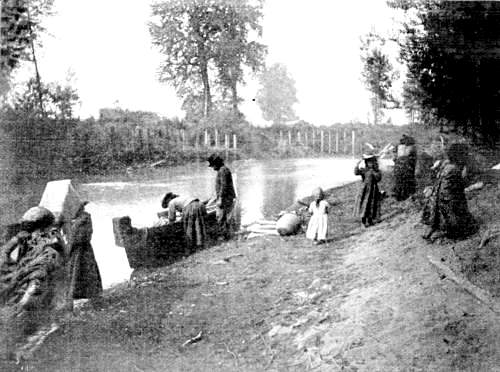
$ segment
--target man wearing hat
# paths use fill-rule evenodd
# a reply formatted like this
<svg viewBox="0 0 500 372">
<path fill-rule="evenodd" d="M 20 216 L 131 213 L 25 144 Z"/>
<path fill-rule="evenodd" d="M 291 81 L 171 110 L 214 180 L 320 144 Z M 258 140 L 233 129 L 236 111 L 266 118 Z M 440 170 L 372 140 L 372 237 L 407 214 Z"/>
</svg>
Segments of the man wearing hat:
<svg viewBox="0 0 500 372">
<path fill-rule="evenodd" d="M 222 158 L 216 154 L 212 154 L 207 160 L 209 164 L 209 167 L 213 168 L 217 173 L 215 183 L 215 192 L 216 190 L 215 202 L 217 209 L 217 219 L 219 226 L 220 234 L 226 239 L 230 239 L 230 219 L 234 204 L 234 200 L 236 197 L 231 172 L 227 166 L 225 166 Z"/>
</svg>

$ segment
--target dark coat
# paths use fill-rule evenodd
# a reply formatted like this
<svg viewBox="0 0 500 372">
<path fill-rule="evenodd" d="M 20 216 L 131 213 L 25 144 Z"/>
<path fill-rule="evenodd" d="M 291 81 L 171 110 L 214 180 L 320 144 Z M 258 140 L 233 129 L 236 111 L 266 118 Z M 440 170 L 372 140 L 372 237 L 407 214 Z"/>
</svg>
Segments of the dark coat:
<svg viewBox="0 0 500 372">
<path fill-rule="evenodd" d="M 217 174 L 215 184 L 215 188 L 217 200 L 221 203 L 221 207 L 224 209 L 232 206 L 236 195 L 234 188 L 232 176 L 231 171 L 224 165 L 217 170 Z"/>
<path fill-rule="evenodd" d="M 465 184 L 462 175 L 462 171 L 459 166 L 446 160 L 439 170 L 430 198 L 428 200 L 423 212 L 422 219 L 423 223 L 429 225 L 435 230 L 442 230 L 448 237 L 457 238 L 466 236 L 474 232 L 477 228 L 477 224 L 468 209 L 465 193 Z"/>
<path fill-rule="evenodd" d="M 381 173 L 377 167 L 374 169 L 360 169 L 357 165 L 354 171 L 355 175 L 360 175 L 362 178 L 362 185 L 357 196 L 355 204 L 354 216 L 374 221 L 380 216 L 380 207 L 381 197 L 378 184 L 382 177 Z"/>
<path fill-rule="evenodd" d="M 90 214 L 83 210 L 71 222 L 70 251 L 70 255 L 68 264 L 70 285 L 70 297 L 75 299 L 88 298 L 93 298 L 100 295 L 103 290 L 101 278 L 100 274 L 91 244 L 92 231 L 92 222 Z"/>
</svg>

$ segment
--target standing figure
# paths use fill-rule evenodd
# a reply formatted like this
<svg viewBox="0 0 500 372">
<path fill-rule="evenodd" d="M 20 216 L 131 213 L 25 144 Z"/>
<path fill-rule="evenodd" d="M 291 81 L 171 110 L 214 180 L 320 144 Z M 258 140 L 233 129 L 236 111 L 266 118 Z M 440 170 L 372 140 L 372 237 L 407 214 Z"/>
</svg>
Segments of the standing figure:
<svg viewBox="0 0 500 372">
<path fill-rule="evenodd" d="M 393 194 L 397 201 L 401 201 L 405 200 L 410 196 L 416 192 L 416 186 L 415 171 L 417 160 L 417 155 L 415 141 L 412 137 L 403 134 L 399 144 L 396 147 L 396 156 L 394 162 L 394 179 Z"/>
<path fill-rule="evenodd" d="M 329 204 L 324 198 L 324 191 L 320 188 L 316 188 L 313 193 L 314 199 L 311 203 L 309 207 L 309 211 L 312 215 L 309 221 L 306 233 L 306 238 L 313 240 L 313 244 L 320 244 L 325 242 L 326 240 L 328 229 L 328 218 Z"/>
<path fill-rule="evenodd" d="M 216 192 L 215 201 L 217 209 L 217 223 L 218 221 L 220 235 L 226 240 L 230 238 L 230 233 L 231 229 L 230 226 L 236 195 L 234 188 L 232 176 L 231 172 L 227 166 L 225 166 L 222 158 L 216 154 L 212 154 L 207 160 L 209 164 L 209 167 L 213 168 L 217 173 L 215 184 L 215 190 Z"/>
<path fill-rule="evenodd" d="M 85 211 L 85 205 L 89 202 L 85 201 L 81 205 L 73 217 L 70 224 L 69 243 L 69 261 L 68 265 L 69 277 L 69 294 L 72 299 L 98 299 L 102 294 L 103 288 L 100 274 L 91 243 L 92 234 L 93 232 L 91 215 Z"/>
<path fill-rule="evenodd" d="M 460 238 L 471 234 L 477 230 L 477 226 L 476 222 L 468 209 L 465 193 L 465 183 L 463 177 L 463 170 L 466 164 L 467 153 L 468 149 L 466 145 L 458 143 L 453 143 L 448 148 L 446 152 L 447 159 L 443 161 L 439 167 L 436 180 L 433 186 L 431 194 L 424 209 L 421 221 L 429 227 L 423 237 L 430 240 L 434 240 L 440 233 L 452 238 Z"/>
<path fill-rule="evenodd" d="M 380 212 L 381 195 L 378 186 L 378 182 L 383 178 L 379 169 L 376 155 L 370 153 L 363 155 L 363 159 L 357 163 L 354 170 L 354 174 L 362 176 L 362 186 L 356 199 L 354 214 L 355 217 L 361 217 L 361 220 L 365 227 L 371 226 L 378 219 Z M 364 166 L 361 164 L 364 160 Z"/>
<path fill-rule="evenodd" d="M 168 209 L 168 223 L 174 223 L 176 220 L 176 212 L 178 211 L 182 213 L 182 220 L 185 237 L 185 256 L 189 255 L 198 249 L 202 249 L 204 247 L 206 238 L 206 225 L 205 227 L 206 210 L 205 205 L 197 199 L 189 196 L 179 196 L 169 191 L 164 197 L 162 201 L 162 207 Z"/>
</svg>

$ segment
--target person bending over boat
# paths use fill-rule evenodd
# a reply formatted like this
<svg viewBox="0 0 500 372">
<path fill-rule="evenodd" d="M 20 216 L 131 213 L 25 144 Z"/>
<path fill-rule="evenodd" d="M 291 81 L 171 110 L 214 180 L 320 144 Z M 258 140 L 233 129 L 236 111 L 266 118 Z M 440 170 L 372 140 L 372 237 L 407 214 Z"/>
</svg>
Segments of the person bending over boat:
<svg viewBox="0 0 500 372">
<path fill-rule="evenodd" d="M 164 197 L 162 201 L 162 207 L 167 208 L 168 218 L 168 223 L 174 223 L 176 220 L 176 212 L 179 211 L 182 215 L 182 220 L 186 243 L 185 248 L 185 255 L 187 256 L 195 251 L 204 247 L 206 238 L 206 233 L 205 218 L 207 213 L 204 203 L 201 202 L 196 198 L 188 196 L 179 196 L 169 191 Z"/>
<path fill-rule="evenodd" d="M 222 158 L 216 154 L 212 154 L 207 160 L 209 164 L 209 167 L 213 168 L 217 173 L 215 184 L 215 188 L 216 194 L 215 199 L 217 219 L 220 235 L 226 240 L 230 238 L 231 227 L 230 227 L 236 194 L 234 188 L 232 176 L 231 172 L 227 166 L 225 166 Z"/>
</svg>

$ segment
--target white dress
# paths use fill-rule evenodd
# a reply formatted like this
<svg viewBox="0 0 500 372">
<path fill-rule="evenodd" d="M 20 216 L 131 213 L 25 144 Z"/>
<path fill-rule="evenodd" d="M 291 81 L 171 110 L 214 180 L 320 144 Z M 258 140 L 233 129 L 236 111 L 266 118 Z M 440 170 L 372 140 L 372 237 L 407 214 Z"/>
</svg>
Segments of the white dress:
<svg viewBox="0 0 500 372">
<path fill-rule="evenodd" d="M 321 200 L 317 206 L 316 200 L 312 202 L 309 207 L 309 212 L 313 214 L 310 219 L 306 233 L 306 238 L 314 240 L 325 240 L 327 235 L 328 225 L 328 212 L 329 204 L 325 200 Z"/>
</svg>

